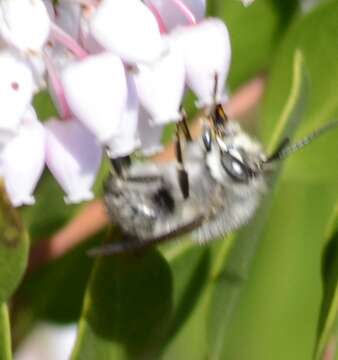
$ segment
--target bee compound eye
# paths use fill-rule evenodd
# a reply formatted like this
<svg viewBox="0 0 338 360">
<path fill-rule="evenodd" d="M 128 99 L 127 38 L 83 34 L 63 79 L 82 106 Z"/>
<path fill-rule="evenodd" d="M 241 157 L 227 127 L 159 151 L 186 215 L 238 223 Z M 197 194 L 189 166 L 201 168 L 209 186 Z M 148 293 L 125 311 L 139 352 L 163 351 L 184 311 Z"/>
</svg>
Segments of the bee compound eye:
<svg viewBox="0 0 338 360">
<path fill-rule="evenodd" d="M 226 172 L 234 181 L 244 183 L 248 182 L 252 174 L 249 167 L 248 167 L 240 161 L 233 156 L 227 152 L 222 152 L 221 157 L 221 163 L 223 168 Z"/>
</svg>

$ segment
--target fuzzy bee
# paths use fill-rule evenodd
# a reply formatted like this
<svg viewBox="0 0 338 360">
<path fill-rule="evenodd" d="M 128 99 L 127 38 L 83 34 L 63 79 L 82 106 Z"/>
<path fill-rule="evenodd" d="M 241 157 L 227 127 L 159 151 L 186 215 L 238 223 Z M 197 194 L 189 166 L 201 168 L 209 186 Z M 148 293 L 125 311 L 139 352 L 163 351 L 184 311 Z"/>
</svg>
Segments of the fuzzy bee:
<svg viewBox="0 0 338 360">
<path fill-rule="evenodd" d="M 91 255 L 108 255 L 132 251 L 190 233 L 194 242 L 203 243 L 223 236 L 246 224 L 254 214 L 267 188 L 268 173 L 274 168 L 274 164 L 302 147 L 324 132 L 338 125 L 338 122 L 333 122 L 317 130 L 298 143 L 290 144 L 288 140 L 283 141 L 273 154 L 267 156 L 263 150 L 261 144 L 243 131 L 238 123 L 228 120 L 221 105 L 216 105 L 205 119 L 201 136 L 196 140 L 192 140 L 185 118 L 177 125 L 176 160 L 165 164 L 155 164 L 151 162 L 130 164 L 129 158 L 112 161 L 115 171 L 106 182 L 105 200 L 106 206 L 113 222 L 119 226 L 124 234 L 123 241 L 105 245 L 90 251 Z"/>
</svg>

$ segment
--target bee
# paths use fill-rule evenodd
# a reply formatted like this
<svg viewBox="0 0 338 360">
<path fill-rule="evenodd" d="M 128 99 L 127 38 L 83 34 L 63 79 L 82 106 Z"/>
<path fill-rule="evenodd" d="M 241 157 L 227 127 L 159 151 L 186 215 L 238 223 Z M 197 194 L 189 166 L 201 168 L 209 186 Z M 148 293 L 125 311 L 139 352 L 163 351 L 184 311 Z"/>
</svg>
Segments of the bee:
<svg viewBox="0 0 338 360">
<path fill-rule="evenodd" d="M 271 155 L 267 155 L 259 142 L 242 130 L 239 124 L 227 118 L 222 106 L 218 104 L 211 108 L 208 115 L 204 118 L 201 136 L 194 141 L 190 134 L 185 115 L 177 126 L 176 139 L 176 160 L 163 164 L 155 164 L 151 162 L 131 163 L 129 157 L 112 160 L 114 171 L 109 177 L 106 183 L 104 200 L 111 219 L 122 229 L 123 241 L 112 243 L 90 250 L 90 256 L 109 255 L 127 252 L 133 252 L 152 245 L 177 238 L 190 233 L 193 241 L 201 244 L 224 236 L 246 224 L 253 216 L 268 188 L 267 181 L 277 162 L 298 150 L 326 131 L 338 125 L 338 121 L 330 123 L 315 131 L 299 142 L 292 144 L 286 138 Z"/>
</svg>

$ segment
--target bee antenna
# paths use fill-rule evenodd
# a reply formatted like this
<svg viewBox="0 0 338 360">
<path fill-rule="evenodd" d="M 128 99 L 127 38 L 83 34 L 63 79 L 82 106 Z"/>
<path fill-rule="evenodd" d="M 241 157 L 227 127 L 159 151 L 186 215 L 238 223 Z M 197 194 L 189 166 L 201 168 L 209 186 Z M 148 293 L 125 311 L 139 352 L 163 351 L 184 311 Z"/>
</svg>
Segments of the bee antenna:
<svg viewBox="0 0 338 360">
<path fill-rule="evenodd" d="M 338 119 L 325 125 L 314 131 L 304 138 L 297 142 L 289 145 L 290 141 L 288 138 L 284 139 L 270 157 L 264 162 L 267 163 L 277 160 L 281 160 L 287 157 L 297 151 L 301 149 L 305 146 L 310 143 L 317 138 L 329 131 L 337 127 L 338 127 Z"/>
<path fill-rule="evenodd" d="M 281 158 L 281 154 L 290 143 L 290 139 L 289 138 L 285 138 L 277 147 L 275 151 L 263 162 L 268 163 L 269 163 L 273 161 L 278 160 Z"/>
</svg>

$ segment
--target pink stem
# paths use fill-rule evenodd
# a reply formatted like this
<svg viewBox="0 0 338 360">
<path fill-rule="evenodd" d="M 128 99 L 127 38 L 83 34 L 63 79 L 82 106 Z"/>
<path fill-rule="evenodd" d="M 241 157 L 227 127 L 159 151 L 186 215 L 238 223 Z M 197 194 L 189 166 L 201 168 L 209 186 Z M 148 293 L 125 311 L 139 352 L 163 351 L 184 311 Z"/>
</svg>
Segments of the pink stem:
<svg viewBox="0 0 338 360">
<path fill-rule="evenodd" d="M 64 90 L 61 82 L 54 65 L 52 61 L 49 56 L 45 53 L 44 54 L 44 58 L 51 84 L 54 90 L 57 102 L 58 102 L 60 114 L 61 118 L 65 120 L 69 118 L 71 116 L 71 112 L 65 96 Z"/>
<path fill-rule="evenodd" d="M 337 339 L 336 337 L 332 337 L 332 338 L 329 342 L 325 350 L 325 352 L 323 356 L 323 360 L 334 360 L 337 353 Z"/>
<path fill-rule="evenodd" d="M 71 51 L 72 51 L 75 56 L 80 59 L 83 59 L 88 56 L 88 53 L 69 35 L 58 26 L 54 23 L 52 23 L 51 26 L 51 33 L 52 37 Z"/>
<path fill-rule="evenodd" d="M 67 224 L 53 235 L 51 238 L 44 241 L 42 239 L 30 254 L 29 271 L 35 270 L 45 263 L 49 262 L 61 256 L 92 235 L 95 234 L 103 228 L 108 225 L 110 220 L 102 200 L 96 200 L 87 205 Z"/>
<path fill-rule="evenodd" d="M 171 0 L 174 4 L 182 13 L 186 18 L 190 24 L 191 25 L 195 25 L 197 22 L 195 17 L 191 10 L 180 0 Z"/>
<path fill-rule="evenodd" d="M 162 17 L 160 13 L 157 8 L 151 1 L 145 0 L 144 2 L 146 5 L 148 7 L 155 17 L 157 21 L 160 31 L 161 34 L 166 33 L 168 32 Z"/>
</svg>

